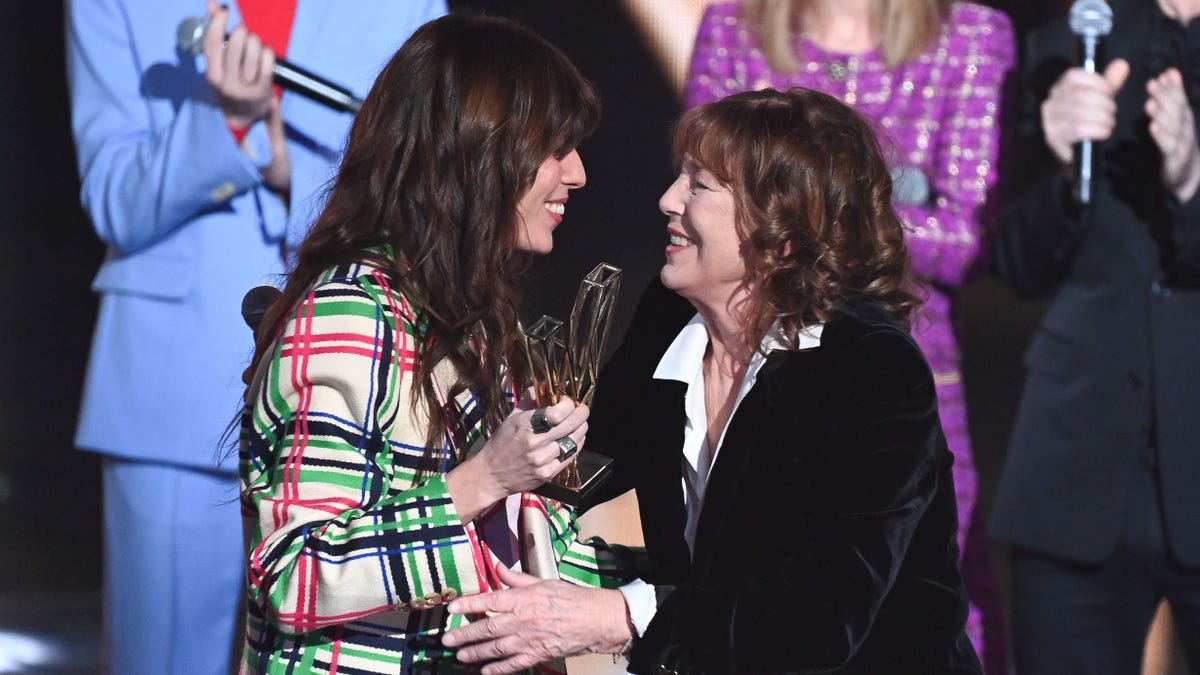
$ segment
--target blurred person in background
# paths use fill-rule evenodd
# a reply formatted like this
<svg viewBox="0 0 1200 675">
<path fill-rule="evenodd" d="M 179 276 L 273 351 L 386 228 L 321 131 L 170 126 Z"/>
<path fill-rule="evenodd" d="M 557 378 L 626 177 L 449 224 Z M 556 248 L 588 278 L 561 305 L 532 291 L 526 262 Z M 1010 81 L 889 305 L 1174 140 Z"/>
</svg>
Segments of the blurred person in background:
<svg viewBox="0 0 1200 675">
<path fill-rule="evenodd" d="M 351 117 L 272 87 L 272 65 L 283 55 L 359 93 L 365 92 L 386 59 L 418 25 L 445 12 L 442 0 L 371 0 L 346 6 L 309 1 L 243 0 L 222 8 L 210 1 L 202 59 L 177 46 L 177 28 L 185 18 L 204 13 L 204 3 L 179 0 L 72 0 L 66 3 L 68 74 L 83 207 L 108 251 L 92 286 L 101 296 L 76 438 L 78 448 L 104 455 L 104 650 L 108 672 L 122 674 L 227 673 L 245 574 L 234 462 L 221 460 L 220 441 L 243 387 L 239 375 L 254 346 L 238 310 L 246 291 L 282 273 L 319 207 L 320 194 L 336 165 Z"/>
<path fill-rule="evenodd" d="M 1195 0 L 1112 0 L 1113 31 L 1103 41 L 1105 57 L 1094 74 L 1075 66 L 1078 41 L 1064 18 L 1034 29 L 1025 43 L 1017 143 L 1023 180 L 1000 216 L 993 266 L 998 277 L 1020 296 L 1048 300 L 1048 307 L 1025 357 L 1026 380 L 991 523 L 991 535 L 1013 546 L 1014 644 L 1018 671 L 1024 675 L 1139 672 L 1148 627 L 1165 598 L 1191 672 L 1200 673 L 1200 430 L 1200 218 L 1200 163 L 1195 112 L 1200 104 L 1200 3 Z M 1075 158 L 1085 139 L 1095 150 L 1089 203 L 1082 204 Z"/>
</svg>

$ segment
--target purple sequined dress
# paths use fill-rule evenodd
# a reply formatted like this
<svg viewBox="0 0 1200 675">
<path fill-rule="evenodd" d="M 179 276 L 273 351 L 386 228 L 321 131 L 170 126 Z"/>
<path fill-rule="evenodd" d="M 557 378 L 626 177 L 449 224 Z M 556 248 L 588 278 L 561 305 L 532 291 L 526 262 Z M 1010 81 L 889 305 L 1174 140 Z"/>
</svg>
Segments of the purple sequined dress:
<svg viewBox="0 0 1200 675">
<path fill-rule="evenodd" d="M 852 55 L 823 50 L 800 36 L 795 37 L 799 73 L 781 74 L 771 70 L 753 33 L 742 20 L 739 2 L 722 2 L 707 7 L 697 37 L 686 91 L 687 108 L 744 90 L 803 87 L 824 91 L 853 106 L 874 122 L 894 170 L 919 170 L 926 180 L 898 181 L 898 192 L 909 192 L 908 201 L 921 199 L 919 187 L 928 185 L 928 201 L 895 205 L 905 226 L 915 274 L 928 283 L 928 299 L 913 331 L 934 372 L 942 423 L 954 460 L 963 568 L 972 603 L 967 629 L 990 674 L 1005 673 L 1003 631 L 980 519 L 972 519 L 978 486 L 968 432 L 958 350 L 951 317 L 953 293 L 978 268 L 984 242 L 984 197 L 996 181 L 995 163 L 999 154 L 999 113 L 1003 81 L 1013 64 L 1014 43 L 1009 19 L 1003 13 L 975 4 L 955 3 L 939 37 L 921 56 L 889 69 L 879 49 Z M 899 189 L 901 181 L 918 189 Z"/>
</svg>

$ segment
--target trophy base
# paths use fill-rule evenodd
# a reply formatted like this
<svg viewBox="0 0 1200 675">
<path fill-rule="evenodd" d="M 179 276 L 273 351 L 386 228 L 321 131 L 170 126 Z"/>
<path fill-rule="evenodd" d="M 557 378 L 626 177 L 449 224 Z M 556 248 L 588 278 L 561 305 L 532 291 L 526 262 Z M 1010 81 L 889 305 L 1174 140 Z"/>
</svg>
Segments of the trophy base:
<svg viewBox="0 0 1200 675">
<path fill-rule="evenodd" d="M 602 484 L 607 480 L 611 473 L 612 459 L 600 453 L 586 450 L 581 450 L 578 455 L 577 464 L 581 482 L 579 488 L 570 488 L 553 482 L 548 482 L 531 491 L 535 494 L 562 502 L 571 506 L 579 506 L 581 502 L 588 500 L 589 496 Z"/>
</svg>

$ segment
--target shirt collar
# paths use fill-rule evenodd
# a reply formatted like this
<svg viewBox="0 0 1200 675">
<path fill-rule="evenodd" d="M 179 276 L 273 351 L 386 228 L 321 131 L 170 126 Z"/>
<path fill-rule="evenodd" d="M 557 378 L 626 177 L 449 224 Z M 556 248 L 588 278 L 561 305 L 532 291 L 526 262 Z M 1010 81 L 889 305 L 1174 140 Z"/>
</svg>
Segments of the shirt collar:
<svg viewBox="0 0 1200 675">
<path fill-rule="evenodd" d="M 701 363 L 708 344 L 707 326 L 698 312 L 682 329 L 662 356 L 654 374 L 654 379 L 675 380 L 691 384 Z"/>
<path fill-rule="evenodd" d="M 693 383 L 697 371 L 701 366 L 704 354 L 708 345 L 707 325 L 698 312 L 682 329 L 662 356 L 653 375 L 654 379 L 679 381 L 685 383 Z M 779 322 L 775 322 L 761 341 L 759 354 L 788 349 L 785 337 Z M 797 350 L 807 350 L 819 347 L 824 323 L 818 323 L 805 327 L 798 333 Z"/>
</svg>

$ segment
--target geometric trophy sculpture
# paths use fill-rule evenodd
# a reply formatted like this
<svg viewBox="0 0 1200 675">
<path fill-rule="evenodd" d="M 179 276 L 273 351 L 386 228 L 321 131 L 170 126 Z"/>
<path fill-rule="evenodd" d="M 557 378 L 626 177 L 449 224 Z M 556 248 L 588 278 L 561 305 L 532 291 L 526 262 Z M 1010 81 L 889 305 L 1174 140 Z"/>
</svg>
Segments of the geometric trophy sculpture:
<svg viewBox="0 0 1200 675">
<path fill-rule="evenodd" d="M 528 329 L 523 329 L 526 354 L 539 408 L 552 405 L 565 395 L 580 403 L 590 405 L 613 318 L 613 306 L 619 291 L 622 273 L 620 269 L 602 262 L 585 276 L 580 285 L 568 324 L 544 315 Z M 564 470 L 534 492 L 575 506 L 608 477 L 612 459 L 591 450 L 580 450 Z"/>
</svg>

